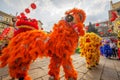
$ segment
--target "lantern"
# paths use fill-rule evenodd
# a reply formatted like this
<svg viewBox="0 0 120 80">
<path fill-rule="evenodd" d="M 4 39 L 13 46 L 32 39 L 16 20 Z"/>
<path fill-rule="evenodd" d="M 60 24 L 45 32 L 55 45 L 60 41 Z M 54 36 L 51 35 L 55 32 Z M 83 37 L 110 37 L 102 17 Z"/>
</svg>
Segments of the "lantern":
<svg viewBox="0 0 120 80">
<path fill-rule="evenodd" d="M 116 13 L 114 12 L 112 12 L 112 17 L 118 18 L 116 17 L 118 17 Z"/>
<path fill-rule="evenodd" d="M 96 23 L 96 26 L 99 26 L 99 23 Z"/>
<path fill-rule="evenodd" d="M 2 37 L 0 38 L 2 38 L 6 37 L 11 29 L 12 28 L 8 27 L 6 28 L 5 28 L 0 36 Z"/>
<path fill-rule="evenodd" d="M 36 4 L 34 3 L 32 3 L 31 6 L 32 9 L 36 9 Z"/>
<path fill-rule="evenodd" d="M 25 11 L 26 13 L 30 13 L 30 9 L 26 8 Z"/>
<path fill-rule="evenodd" d="M 100 34 L 105 34 L 102 32 L 100 32 Z"/>
<path fill-rule="evenodd" d="M 108 22 L 106 22 L 107 27 L 108 26 Z"/>
<path fill-rule="evenodd" d="M 109 29 L 108 32 L 111 32 L 113 30 Z"/>
<path fill-rule="evenodd" d="M 26 15 L 22 12 L 22 13 L 19 14 L 22 16 Z"/>
<path fill-rule="evenodd" d="M 117 18 L 113 17 L 109 20 L 112 22 L 116 20 L 115 19 Z"/>
<path fill-rule="evenodd" d="M 118 17 L 116 13 L 115 12 L 111 12 L 111 16 L 112 16 L 110 20 L 111 22 L 116 21 L 114 20 Z"/>
<path fill-rule="evenodd" d="M 88 26 L 86 26 L 85 29 L 88 30 Z"/>
</svg>

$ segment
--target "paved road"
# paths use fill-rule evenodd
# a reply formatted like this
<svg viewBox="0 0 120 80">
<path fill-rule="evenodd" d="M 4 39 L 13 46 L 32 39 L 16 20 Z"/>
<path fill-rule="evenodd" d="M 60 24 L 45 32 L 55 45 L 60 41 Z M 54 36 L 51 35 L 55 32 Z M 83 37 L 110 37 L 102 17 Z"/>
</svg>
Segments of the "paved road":
<svg viewBox="0 0 120 80">
<path fill-rule="evenodd" d="M 92 70 L 89 70 L 85 67 L 86 63 L 85 65 L 85 60 L 84 58 L 79 56 L 79 54 L 76 54 L 72 56 L 73 60 L 74 67 L 75 67 L 78 72 L 78 79 L 76 80 L 120 80 L 120 60 L 111 59 L 107 59 L 101 56 L 100 63 L 97 67 L 92 68 Z M 48 80 L 48 76 L 49 77 L 47 74 L 48 70 L 49 59 L 50 60 L 49 58 L 44 58 L 42 59 L 38 59 L 32 64 L 31 65 L 29 72 L 29 73 L 33 80 Z M 5 68 L 0 69 L 0 80 L 8 80 L 11 78 L 8 75 L 7 70 L 8 70 L 6 66 Z M 62 78 L 59 80 L 65 80 L 64 75 L 64 73 L 62 67 L 61 68 L 60 77 Z"/>
</svg>

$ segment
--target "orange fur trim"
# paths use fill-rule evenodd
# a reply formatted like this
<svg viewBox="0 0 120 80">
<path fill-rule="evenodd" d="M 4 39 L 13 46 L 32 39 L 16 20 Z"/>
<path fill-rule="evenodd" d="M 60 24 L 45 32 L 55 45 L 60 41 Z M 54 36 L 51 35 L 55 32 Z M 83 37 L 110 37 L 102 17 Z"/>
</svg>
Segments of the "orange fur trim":
<svg viewBox="0 0 120 80">
<path fill-rule="evenodd" d="M 29 77 L 31 76 L 27 76 L 23 79 L 26 80 L 33 80 Z"/>
<path fill-rule="evenodd" d="M 48 55 L 55 54 L 59 57 L 60 57 L 60 58 L 64 56 L 64 55 L 69 56 L 72 54 L 73 54 L 78 42 L 78 38 L 79 36 L 72 27 L 70 27 L 64 20 L 60 20 L 62 21 L 59 21 L 59 23 L 54 25 L 54 29 L 52 33 L 50 34 L 50 38 L 47 43 L 46 45 L 46 49 L 48 49 L 49 53 L 48 51 Z"/>
<path fill-rule="evenodd" d="M 9 71 L 10 75 L 15 78 L 18 78 L 23 77 L 27 75 L 27 72 L 32 61 L 33 60 L 37 59 L 36 58 L 44 56 L 43 51 L 44 53 L 45 48 L 44 41 L 46 40 L 47 36 L 48 35 L 44 33 L 44 32 L 36 30 L 31 30 L 33 31 L 22 32 L 24 33 L 19 34 L 12 39 L 11 40 L 8 46 L 4 49 L 3 49 L 2 53 L 3 53 L 0 57 L 1 65 L 0 63 L 1 67 L 2 67 L 6 66 L 8 63 Z M 30 79 L 25 79 L 28 80 Z"/>
</svg>

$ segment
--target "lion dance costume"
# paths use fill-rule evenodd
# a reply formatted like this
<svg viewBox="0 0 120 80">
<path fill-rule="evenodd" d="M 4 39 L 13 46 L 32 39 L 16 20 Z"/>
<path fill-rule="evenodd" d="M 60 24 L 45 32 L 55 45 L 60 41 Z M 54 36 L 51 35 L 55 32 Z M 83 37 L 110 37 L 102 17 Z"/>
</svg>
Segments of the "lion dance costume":
<svg viewBox="0 0 120 80">
<path fill-rule="evenodd" d="M 3 30 L 2 33 L 1 35 L 0 33 L 0 45 L 2 45 L 4 46 L 0 49 L 2 49 L 7 46 L 10 40 L 15 36 L 20 33 L 25 32 L 31 30 L 38 29 L 38 25 L 36 24 L 38 24 L 36 20 L 37 19 L 30 19 L 29 17 L 29 19 L 24 15 L 20 15 L 22 16 L 17 17 L 16 28 L 12 27 L 8 27 Z"/>
<path fill-rule="evenodd" d="M 88 69 L 91 69 L 92 66 L 97 66 L 95 65 L 99 64 L 100 55 L 100 51 L 101 41 L 102 40 L 99 36 L 94 33 L 87 33 L 82 37 L 80 39 L 80 50 L 81 48 L 80 53 L 81 51 L 80 55 L 85 57 L 86 59 L 86 64 L 88 65 L 86 65 Z"/>
<path fill-rule="evenodd" d="M 2 51 L 3 53 L 3 54 L 0 58 L 0 63 L 1 61 L 0 67 L 3 67 L 7 65 L 8 64 L 10 76 L 14 77 L 15 78 L 24 78 L 21 80 L 31 80 L 31 79 L 28 75 L 28 70 L 32 61 L 39 57 L 47 56 L 51 57 L 50 63 L 49 67 L 50 69 L 48 73 L 50 75 L 50 79 L 55 80 L 59 80 L 60 65 L 61 66 L 62 64 L 65 74 L 65 76 L 66 80 L 77 80 L 77 73 L 74 68 L 72 64 L 72 60 L 70 56 L 74 53 L 78 43 L 79 36 L 84 36 L 83 23 L 84 22 L 86 17 L 84 12 L 83 10 L 74 8 L 75 9 L 70 10 L 65 13 L 66 15 L 65 19 L 61 20 L 56 24 L 54 25 L 53 30 L 50 34 L 46 34 L 46 33 L 40 30 L 33 30 L 25 32 L 23 32 L 17 35 L 12 39 L 7 47 Z"/>
</svg>

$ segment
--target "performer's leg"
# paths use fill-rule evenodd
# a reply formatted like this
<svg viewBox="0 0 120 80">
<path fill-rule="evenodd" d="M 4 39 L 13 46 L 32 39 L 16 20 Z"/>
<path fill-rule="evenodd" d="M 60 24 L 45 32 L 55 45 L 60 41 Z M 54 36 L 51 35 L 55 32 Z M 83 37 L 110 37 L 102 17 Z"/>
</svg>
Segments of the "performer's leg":
<svg viewBox="0 0 120 80">
<path fill-rule="evenodd" d="M 95 53 L 93 55 L 92 53 L 91 62 L 91 66 L 94 67 L 96 66 L 97 56 Z"/>
<path fill-rule="evenodd" d="M 22 78 L 19 78 L 19 80 L 24 80 L 24 77 L 20 77 Z"/>
<path fill-rule="evenodd" d="M 89 69 L 91 69 L 92 65 L 92 54 L 87 54 L 86 58 L 85 56 L 86 62 L 86 67 Z"/>
<path fill-rule="evenodd" d="M 58 57 L 54 55 L 51 57 L 51 58 L 49 66 L 50 69 L 48 73 L 50 76 L 49 80 L 59 80 L 59 76 L 60 68 L 62 60 Z"/>
<path fill-rule="evenodd" d="M 113 47 L 112 50 L 113 55 L 112 53 L 113 57 L 115 57 L 115 52 Z"/>
<path fill-rule="evenodd" d="M 27 63 L 29 64 L 26 64 L 27 62 L 26 63 L 22 63 L 18 65 L 14 65 L 17 63 L 15 62 L 10 62 L 12 63 L 8 65 L 9 69 L 10 76 L 14 78 L 17 78 L 19 80 L 32 80 L 28 74 L 29 65 L 30 62 Z M 19 63 L 19 62 L 18 61 L 18 63 Z"/>
<path fill-rule="evenodd" d="M 116 49 L 114 47 L 113 52 L 114 50 L 115 59 L 117 57 L 116 53 Z"/>
<path fill-rule="evenodd" d="M 72 62 L 72 58 L 71 60 L 70 56 L 67 58 L 63 58 L 62 60 L 62 64 L 65 74 L 65 76 L 66 80 L 77 80 L 77 73 L 73 66 Z"/>
<path fill-rule="evenodd" d="M 96 60 L 96 65 L 98 65 L 100 60 L 100 51 L 97 51 L 96 57 L 97 55 Z"/>
<path fill-rule="evenodd" d="M 116 53 L 116 57 L 118 57 L 118 49 L 115 49 Z"/>
</svg>

